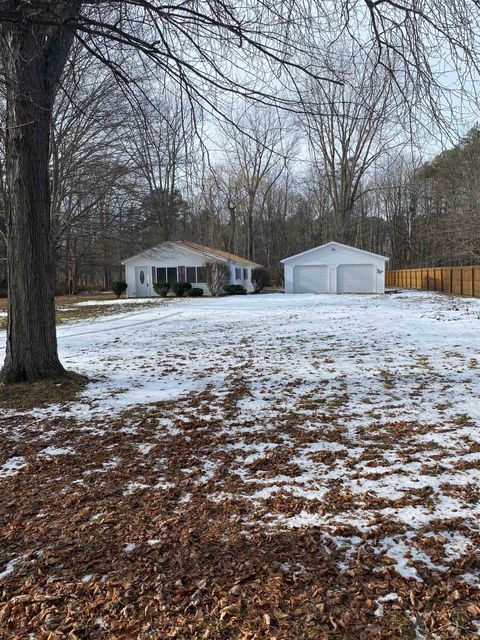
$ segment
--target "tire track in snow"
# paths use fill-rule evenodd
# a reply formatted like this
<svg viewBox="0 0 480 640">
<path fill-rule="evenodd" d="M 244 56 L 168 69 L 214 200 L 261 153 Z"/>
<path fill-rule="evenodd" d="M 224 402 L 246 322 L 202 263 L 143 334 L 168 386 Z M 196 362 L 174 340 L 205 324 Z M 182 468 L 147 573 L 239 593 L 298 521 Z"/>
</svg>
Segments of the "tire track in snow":
<svg viewBox="0 0 480 640">
<path fill-rule="evenodd" d="M 141 321 L 132 323 L 123 324 L 91 330 L 74 333 L 58 334 L 57 333 L 58 339 L 71 338 L 100 333 L 106 333 L 118 330 L 119 329 L 126 329 L 156 323 L 162 324 L 165 321 L 173 317 L 178 316 L 181 312 L 180 311 L 168 315 Z"/>
</svg>

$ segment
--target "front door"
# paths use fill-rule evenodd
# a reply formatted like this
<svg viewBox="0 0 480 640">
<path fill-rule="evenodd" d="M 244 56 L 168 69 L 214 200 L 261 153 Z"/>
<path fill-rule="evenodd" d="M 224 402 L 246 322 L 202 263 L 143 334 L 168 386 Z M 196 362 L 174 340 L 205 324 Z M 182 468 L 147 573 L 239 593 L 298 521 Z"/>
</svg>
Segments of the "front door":
<svg viewBox="0 0 480 640">
<path fill-rule="evenodd" d="M 135 285 L 136 297 L 148 297 L 151 295 L 149 285 L 148 271 L 148 267 L 135 267 Z"/>
</svg>

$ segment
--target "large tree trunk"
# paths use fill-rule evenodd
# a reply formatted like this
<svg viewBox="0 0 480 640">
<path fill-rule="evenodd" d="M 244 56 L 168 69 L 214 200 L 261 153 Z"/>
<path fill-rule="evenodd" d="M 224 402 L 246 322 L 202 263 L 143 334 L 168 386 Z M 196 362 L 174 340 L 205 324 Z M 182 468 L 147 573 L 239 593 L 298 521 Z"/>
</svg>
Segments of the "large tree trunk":
<svg viewBox="0 0 480 640">
<path fill-rule="evenodd" d="M 54 293 L 55 288 L 50 226 L 49 138 L 56 82 L 63 68 L 71 43 L 58 29 L 53 31 L 24 23 L 3 28 L 4 43 L 2 49 L 7 82 L 7 139 L 6 143 L 7 205 L 6 219 L 7 227 L 8 319 L 6 356 L 0 378 L 5 382 L 30 381 L 66 374 L 57 356 Z"/>
</svg>

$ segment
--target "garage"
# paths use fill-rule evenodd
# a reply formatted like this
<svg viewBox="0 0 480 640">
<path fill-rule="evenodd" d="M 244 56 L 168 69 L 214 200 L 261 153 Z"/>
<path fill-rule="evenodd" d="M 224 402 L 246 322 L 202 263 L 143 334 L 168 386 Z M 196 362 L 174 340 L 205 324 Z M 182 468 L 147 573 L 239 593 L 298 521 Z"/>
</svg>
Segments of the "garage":
<svg viewBox="0 0 480 640">
<path fill-rule="evenodd" d="M 357 264 L 353 265 L 339 265 L 337 269 L 337 293 L 371 293 L 375 292 L 374 273 L 374 266 L 370 264 Z"/>
<path fill-rule="evenodd" d="M 388 257 L 359 248 L 332 241 L 286 258 L 281 261 L 284 267 L 285 293 L 305 294 L 309 293 L 322 294 L 366 294 L 385 293 L 385 274 Z"/>
<path fill-rule="evenodd" d="M 305 266 L 299 265 L 294 268 L 294 288 L 297 293 L 329 293 L 329 284 L 328 280 L 329 272 L 327 265 L 319 265 Z"/>
</svg>

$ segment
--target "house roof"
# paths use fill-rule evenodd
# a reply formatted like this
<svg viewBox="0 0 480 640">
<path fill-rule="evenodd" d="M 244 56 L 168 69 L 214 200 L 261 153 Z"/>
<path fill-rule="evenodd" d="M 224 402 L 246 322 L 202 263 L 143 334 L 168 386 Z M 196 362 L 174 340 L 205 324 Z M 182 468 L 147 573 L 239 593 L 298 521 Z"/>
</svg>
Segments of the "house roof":
<svg viewBox="0 0 480 640">
<path fill-rule="evenodd" d="M 160 245 L 151 248 L 129 257 L 121 261 L 122 265 L 137 257 L 154 252 L 163 245 L 178 245 L 200 254 L 205 257 L 215 258 L 224 261 L 229 261 L 247 266 L 256 267 L 262 266 L 260 264 L 247 259 L 229 252 L 224 251 L 203 245 L 188 241 L 178 240 L 180 241 L 171 241 L 165 242 Z"/>
<path fill-rule="evenodd" d="M 333 245 L 339 247 L 345 248 L 362 254 L 374 256 L 383 260 L 388 261 L 389 259 L 388 257 L 368 251 L 364 250 L 348 245 L 333 241 L 321 245 L 313 248 L 303 252 L 293 255 L 281 260 L 280 263 L 285 263 L 293 259 L 301 256 L 306 255 L 319 249 L 322 249 Z"/>
</svg>

